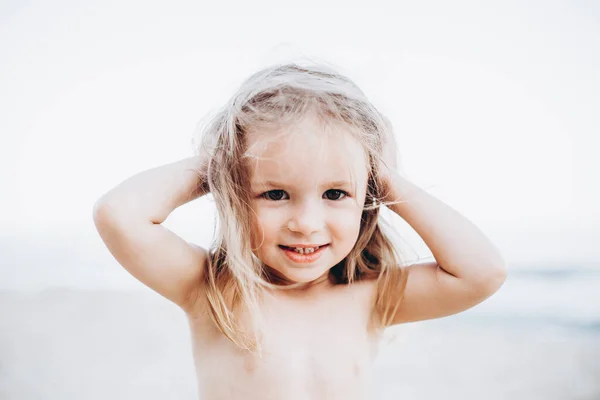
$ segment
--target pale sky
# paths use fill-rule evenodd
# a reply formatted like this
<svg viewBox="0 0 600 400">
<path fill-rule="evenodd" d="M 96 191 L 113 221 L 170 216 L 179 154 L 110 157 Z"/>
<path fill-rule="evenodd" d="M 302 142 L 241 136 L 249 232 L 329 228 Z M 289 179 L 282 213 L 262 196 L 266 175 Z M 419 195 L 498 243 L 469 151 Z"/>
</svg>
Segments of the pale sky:
<svg viewBox="0 0 600 400">
<path fill-rule="evenodd" d="M 205 113 L 223 104 L 245 77 L 265 66 L 303 54 L 335 65 L 357 83 L 377 107 L 389 117 L 396 130 L 402 164 L 408 176 L 489 232 L 511 259 L 544 260 L 598 260 L 598 251 L 591 248 L 600 223 L 597 153 L 600 129 L 600 8 L 592 2 L 523 2 L 427 1 L 371 2 L 368 7 L 347 2 L 304 2 L 292 9 L 277 2 L 172 2 L 160 4 L 146 1 L 58 2 L 14 1 L 0 3 L 0 180 L 0 231 L 4 237 L 77 231 L 97 241 L 91 218 L 92 203 L 102 194 L 134 173 L 192 155 L 191 138 L 197 123 Z M 184 237 L 208 244 L 213 227 L 214 209 L 203 199 L 174 212 L 167 224 Z"/>
</svg>

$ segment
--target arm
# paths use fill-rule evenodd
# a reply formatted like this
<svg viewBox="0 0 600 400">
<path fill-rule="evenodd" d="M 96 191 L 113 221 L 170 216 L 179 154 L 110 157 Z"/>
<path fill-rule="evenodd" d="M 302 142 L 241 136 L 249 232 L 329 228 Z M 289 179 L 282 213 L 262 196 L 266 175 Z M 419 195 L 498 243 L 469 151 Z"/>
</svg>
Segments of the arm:
<svg viewBox="0 0 600 400">
<path fill-rule="evenodd" d="M 496 292 L 505 281 L 507 272 L 503 258 L 496 246 L 471 222 L 449 206 L 415 185 L 399 173 L 396 168 L 397 148 L 391 123 L 388 119 L 384 117 L 387 130 L 379 167 L 387 195 L 384 200 L 391 203 L 388 207 L 406 221 L 419 235 L 431 251 L 436 261 L 414 265 L 407 267 L 407 280 L 404 293 L 394 293 L 383 299 L 384 304 L 399 305 L 392 324 L 437 318 L 451 315 L 470 308 L 481 302 Z"/>
<path fill-rule="evenodd" d="M 206 177 L 207 156 L 194 156 L 172 163 L 141 172 L 127 179 L 101 197 L 94 205 L 93 216 L 97 230 L 110 252 L 121 265 L 138 280 L 187 311 L 194 303 L 201 283 L 207 256 L 206 250 L 187 242 L 180 237 L 161 225 L 174 209 L 207 193 Z"/>
<path fill-rule="evenodd" d="M 403 298 L 387 299 L 385 301 L 400 302 L 394 323 L 410 322 L 441 317 L 451 315 L 470 308 L 486 299 L 498 290 L 505 280 L 507 273 L 502 255 L 490 240 L 472 223 L 449 206 L 429 194 L 393 170 L 387 179 L 388 191 L 388 202 L 399 202 L 388 207 L 405 220 L 421 237 L 432 252 L 436 262 L 413 265 L 408 267 L 408 278 Z"/>
</svg>

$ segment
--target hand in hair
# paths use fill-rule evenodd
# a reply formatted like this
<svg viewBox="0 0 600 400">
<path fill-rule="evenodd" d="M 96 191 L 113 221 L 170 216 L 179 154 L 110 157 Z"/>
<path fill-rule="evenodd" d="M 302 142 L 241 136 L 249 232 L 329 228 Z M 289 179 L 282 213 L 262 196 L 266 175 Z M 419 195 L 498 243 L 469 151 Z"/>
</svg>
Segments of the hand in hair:
<svg viewBox="0 0 600 400">
<path fill-rule="evenodd" d="M 382 115 L 386 128 L 382 142 L 382 154 L 379 163 L 379 175 L 381 176 L 384 187 L 384 193 L 388 193 L 391 189 L 391 177 L 393 173 L 397 172 L 397 145 L 391 123 L 388 118 Z"/>
<path fill-rule="evenodd" d="M 195 157 L 199 160 L 197 172 L 198 172 L 198 180 L 197 195 L 201 196 L 210 192 L 210 189 L 208 181 L 208 171 L 210 163 L 210 154 L 201 146 L 199 149 L 199 154 Z"/>
</svg>

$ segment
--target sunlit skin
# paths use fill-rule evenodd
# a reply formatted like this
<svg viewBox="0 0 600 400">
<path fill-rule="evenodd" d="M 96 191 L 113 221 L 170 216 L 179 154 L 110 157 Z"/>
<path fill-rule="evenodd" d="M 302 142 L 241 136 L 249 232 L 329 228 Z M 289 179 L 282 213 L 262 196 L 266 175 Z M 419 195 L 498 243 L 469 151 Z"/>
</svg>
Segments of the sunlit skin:
<svg viewBox="0 0 600 400">
<path fill-rule="evenodd" d="M 328 270 L 346 257 L 357 240 L 366 191 L 367 173 L 364 149 L 349 133 L 342 130 L 323 129 L 314 117 L 309 117 L 289 131 L 277 132 L 254 132 L 249 135 L 247 156 L 250 164 L 252 197 L 251 204 L 255 217 L 253 248 L 256 256 L 265 264 L 293 282 L 313 285 L 327 280 Z M 281 247 L 291 245 L 326 245 L 317 259 L 311 262 L 300 262 L 292 260 Z"/>
</svg>

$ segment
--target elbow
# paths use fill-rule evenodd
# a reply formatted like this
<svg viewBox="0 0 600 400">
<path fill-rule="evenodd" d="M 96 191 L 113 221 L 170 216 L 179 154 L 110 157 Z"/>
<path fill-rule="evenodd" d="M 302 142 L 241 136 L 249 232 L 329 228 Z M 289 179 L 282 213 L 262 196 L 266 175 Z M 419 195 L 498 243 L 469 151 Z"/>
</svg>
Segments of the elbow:
<svg viewBox="0 0 600 400">
<path fill-rule="evenodd" d="M 92 210 L 92 217 L 95 223 L 102 219 L 108 214 L 111 207 L 110 206 L 103 196 L 103 197 L 99 198 L 94 204 Z"/>
<path fill-rule="evenodd" d="M 501 264 L 496 264 L 485 268 L 481 268 L 477 276 L 472 276 L 468 281 L 468 286 L 474 295 L 481 298 L 486 298 L 492 295 L 498 291 L 507 279 L 508 271 L 505 265 Z"/>
<path fill-rule="evenodd" d="M 498 291 L 505 282 L 508 276 L 508 270 L 506 264 L 503 263 L 496 266 L 490 267 L 482 285 L 486 292 L 490 295 Z"/>
<path fill-rule="evenodd" d="M 92 216 L 94 224 L 96 228 L 99 232 L 103 229 L 101 228 L 106 225 L 111 218 L 110 206 L 100 198 L 93 206 L 92 212 Z"/>
<path fill-rule="evenodd" d="M 506 263 L 503 259 L 498 265 L 495 265 L 492 269 L 492 275 L 502 284 L 504 283 L 508 275 L 508 268 Z"/>
<path fill-rule="evenodd" d="M 116 205 L 103 196 L 96 201 L 93 206 L 92 213 L 92 217 L 95 224 L 97 228 L 108 223 L 113 223 L 118 220 L 122 219 L 122 213 Z"/>
<path fill-rule="evenodd" d="M 93 221 L 97 224 L 100 219 L 101 219 L 105 212 L 105 205 L 102 201 L 102 197 L 94 203 L 92 210 L 92 215 Z"/>
</svg>

